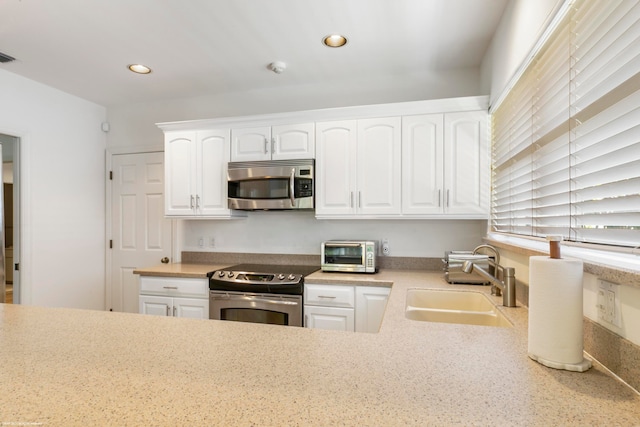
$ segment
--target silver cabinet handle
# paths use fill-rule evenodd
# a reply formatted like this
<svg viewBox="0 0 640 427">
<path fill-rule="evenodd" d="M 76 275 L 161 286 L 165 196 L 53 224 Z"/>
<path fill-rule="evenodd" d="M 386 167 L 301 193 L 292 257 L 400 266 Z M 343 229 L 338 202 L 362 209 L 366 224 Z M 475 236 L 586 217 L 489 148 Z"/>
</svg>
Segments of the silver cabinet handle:
<svg viewBox="0 0 640 427">
<path fill-rule="evenodd" d="M 193 209 L 194 207 L 194 197 L 192 194 L 190 197 L 190 209 Z"/>
<path fill-rule="evenodd" d="M 269 142 L 267 138 L 265 136 L 264 141 L 265 142 L 264 149 L 264 154 L 267 154 L 268 152 L 268 146 Z"/>
<path fill-rule="evenodd" d="M 163 289 L 177 290 L 179 288 L 176 286 L 163 286 Z"/>
<path fill-rule="evenodd" d="M 320 295 L 316 298 L 332 299 L 334 299 L 337 297 L 335 296 L 328 296 Z"/>
<path fill-rule="evenodd" d="M 450 203 L 450 197 L 449 199 L 450 190 L 448 189 L 447 188 L 446 199 L 447 197 L 446 202 L 446 206 L 449 207 Z"/>
<path fill-rule="evenodd" d="M 361 200 L 361 191 L 358 191 L 358 208 L 361 208 L 362 205 Z"/>
<path fill-rule="evenodd" d="M 170 308 L 171 307 L 167 306 L 167 312 L 166 316 L 170 316 Z"/>
<path fill-rule="evenodd" d="M 442 190 L 440 188 L 438 191 L 438 207 L 441 207 L 442 203 L 441 202 L 441 194 Z"/>
<path fill-rule="evenodd" d="M 173 308 L 173 317 L 177 317 L 177 308 L 175 305 Z"/>
<path fill-rule="evenodd" d="M 276 139 L 277 138 L 273 137 L 271 139 L 271 150 L 272 154 L 275 153 L 275 149 Z"/>
<path fill-rule="evenodd" d="M 200 207 L 200 196 L 198 195 L 196 195 L 196 209 L 199 209 Z"/>
</svg>

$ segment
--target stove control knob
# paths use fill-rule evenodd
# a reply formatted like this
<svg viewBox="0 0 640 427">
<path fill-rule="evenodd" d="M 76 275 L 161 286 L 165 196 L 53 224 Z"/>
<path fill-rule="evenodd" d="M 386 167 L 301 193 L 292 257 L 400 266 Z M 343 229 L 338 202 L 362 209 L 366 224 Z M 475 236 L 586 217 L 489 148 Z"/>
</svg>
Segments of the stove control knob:
<svg viewBox="0 0 640 427">
<path fill-rule="evenodd" d="M 234 273 L 231 271 L 229 272 L 228 273 L 228 277 L 230 278 L 234 277 Z"/>
<path fill-rule="evenodd" d="M 224 277 L 225 273 L 224 271 L 219 271 L 218 276 L 220 277 Z"/>
<path fill-rule="evenodd" d="M 293 281 L 295 279 L 295 275 L 294 274 L 291 274 L 288 276 L 288 280 Z"/>
<path fill-rule="evenodd" d="M 279 274 L 278 277 L 279 280 L 284 280 L 285 276 L 284 274 Z"/>
</svg>

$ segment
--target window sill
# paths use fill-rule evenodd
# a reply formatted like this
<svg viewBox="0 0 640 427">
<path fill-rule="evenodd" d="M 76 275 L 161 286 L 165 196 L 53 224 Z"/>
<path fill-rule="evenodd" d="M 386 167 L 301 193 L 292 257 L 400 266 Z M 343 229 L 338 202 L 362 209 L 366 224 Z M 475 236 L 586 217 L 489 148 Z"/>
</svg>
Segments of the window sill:
<svg viewBox="0 0 640 427">
<path fill-rule="evenodd" d="M 585 272 L 596 276 L 601 279 L 624 285 L 640 288 L 640 255 L 599 250 L 566 244 L 562 244 L 562 255 L 583 260 Z M 496 233 L 489 233 L 485 238 L 486 242 L 494 246 L 512 251 L 519 254 L 529 256 L 548 255 L 548 242 L 537 239 L 532 239 Z"/>
</svg>

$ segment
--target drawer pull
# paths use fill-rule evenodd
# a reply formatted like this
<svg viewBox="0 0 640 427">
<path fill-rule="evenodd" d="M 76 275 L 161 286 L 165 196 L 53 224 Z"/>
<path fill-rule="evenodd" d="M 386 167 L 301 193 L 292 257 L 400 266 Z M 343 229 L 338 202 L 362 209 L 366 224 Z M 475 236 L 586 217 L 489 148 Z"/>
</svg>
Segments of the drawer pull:
<svg viewBox="0 0 640 427">
<path fill-rule="evenodd" d="M 333 299 L 337 298 L 335 297 L 337 296 L 327 296 L 319 295 L 318 298 Z"/>
<path fill-rule="evenodd" d="M 163 286 L 163 289 L 173 289 L 175 290 L 179 288 L 176 286 Z"/>
</svg>

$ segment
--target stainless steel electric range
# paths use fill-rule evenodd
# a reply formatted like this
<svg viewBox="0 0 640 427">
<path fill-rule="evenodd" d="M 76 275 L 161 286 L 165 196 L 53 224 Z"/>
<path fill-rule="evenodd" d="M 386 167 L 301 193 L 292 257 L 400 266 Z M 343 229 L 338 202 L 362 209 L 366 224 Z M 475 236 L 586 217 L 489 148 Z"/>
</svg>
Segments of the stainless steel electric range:
<svg viewBox="0 0 640 427">
<path fill-rule="evenodd" d="M 209 291 L 209 318 L 213 319 L 295 326 L 303 326 L 303 300 L 304 278 L 315 271 L 320 270 L 320 266 L 298 265 L 282 265 L 240 264 L 210 273 Z"/>
</svg>

